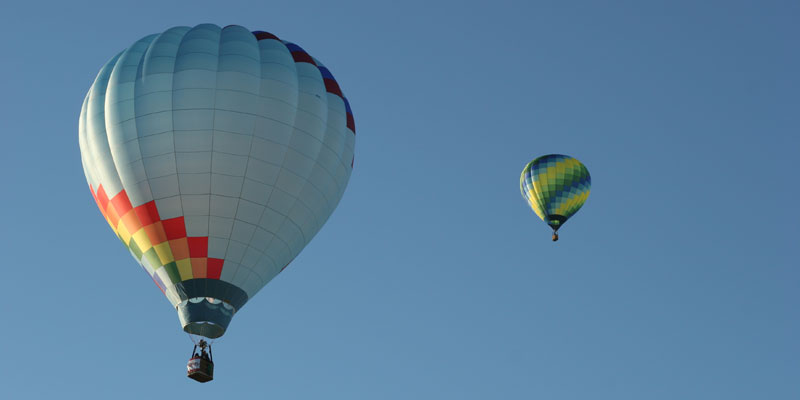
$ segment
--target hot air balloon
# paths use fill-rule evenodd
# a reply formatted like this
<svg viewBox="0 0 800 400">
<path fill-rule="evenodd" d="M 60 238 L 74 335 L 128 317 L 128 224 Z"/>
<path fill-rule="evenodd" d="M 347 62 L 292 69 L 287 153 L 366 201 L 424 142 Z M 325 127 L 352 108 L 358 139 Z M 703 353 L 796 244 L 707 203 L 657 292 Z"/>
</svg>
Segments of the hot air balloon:
<svg viewBox="0 0 800 400">
<path fill-rule="evenodd" d="M 79 125 L 79 141 L 84 172 L 94 199 L 110 227 L 175 308 L 184 331 L 211 339 L 223 336 L 232 318 L 256 293 L 292 261 L 321 228 L 342 198 L 353 167 L 355 128 L 351 107 L 329 69 L 299 46 L 262 31 L 252 32 L 243 27 L 204 24 L 193 27 L 177 27 L 140 39 L 108 61 L 99 72 L 83 102 Z"/>
<path fill-rule="evenodd" d="M 523 170 L 520 177 L 520 189 L 523 197 L 538 216 L 553 229 L 552 241 L 558 241 L 558 229 L 583 206 L 589 195 L 591 183 L 590 175 L 586 167 L 576 159 L 569 156 L 557 154 L 552 154 L 539 157 L 528 163 Z"/>
</svg>

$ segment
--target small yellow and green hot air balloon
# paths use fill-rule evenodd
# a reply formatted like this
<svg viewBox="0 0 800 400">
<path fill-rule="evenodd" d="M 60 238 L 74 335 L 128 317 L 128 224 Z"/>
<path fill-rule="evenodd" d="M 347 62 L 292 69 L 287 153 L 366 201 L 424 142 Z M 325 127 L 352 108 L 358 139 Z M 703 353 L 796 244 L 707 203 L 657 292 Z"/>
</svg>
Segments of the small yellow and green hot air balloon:
<svg viewBox="0 0 800 400">
<path fill-rule="evenodd" d="M 537 215 L 553 229 L 552 241 L 558 241 L 557 231 L 566 221 L 580 209 L 589 196 L 591 180 L 588 170 L 583 164 L 573 157 L 557 154 L 552 154 L 539 157 L 528 163 L 523 170 L 520 177 L 520 187 L 522 195 Z"/>
</svg>

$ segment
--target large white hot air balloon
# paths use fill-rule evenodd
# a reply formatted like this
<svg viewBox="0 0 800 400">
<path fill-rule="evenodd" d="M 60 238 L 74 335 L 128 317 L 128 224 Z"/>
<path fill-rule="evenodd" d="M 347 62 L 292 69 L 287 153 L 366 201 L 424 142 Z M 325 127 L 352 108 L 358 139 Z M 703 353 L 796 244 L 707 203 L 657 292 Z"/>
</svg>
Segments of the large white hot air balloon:
<svg viewBox="0 0 800 400">
<path fill-rule="evenodd" d="M 205 24 L 192 27 L 177 27 L 141 39 L 103 65 L 86 97 L 80 114 L 79 141 L 85 175 L 98 206 L 116 234 L 176 309 L 185 332 L 213 338 L 223 335 L 233 315 L 268 282 L 284 269 L 316 234 L 338 204 L 349 179 L 353 163 L 355 128 L 349 105 L 329 70 L 298 46 L 261 31 L 252 32 L 240 26 L 221 27 Z"/>
</svg>

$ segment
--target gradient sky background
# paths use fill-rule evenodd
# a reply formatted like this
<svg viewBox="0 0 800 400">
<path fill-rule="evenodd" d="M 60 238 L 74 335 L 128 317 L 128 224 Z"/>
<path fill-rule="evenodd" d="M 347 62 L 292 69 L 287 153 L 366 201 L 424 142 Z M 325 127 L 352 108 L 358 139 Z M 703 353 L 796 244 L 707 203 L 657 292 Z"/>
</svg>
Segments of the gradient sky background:
<svg viewBox="0 0 800 400">
<path fill-rule="evenodd" d="M 800 155 L 800 4 L 796 1 L 401 1 L 280 1 L 75 1 L 13 2 L 0 13 L 0 54 L 3 188 L 0 235 L 3 256 L 0 397 L 10 399 L 268 398 L 273 399 L 800 399 L 800 261 L 800 220 L 797 160 Z M 112 233 L 93 202 L 81 168 L 77 129 L 81 103 L 98 70 L 111 56 L 147 34 L 207 22 L 270 31 L 305 48 L 332 70 L 352 105 L 357 127 L 355 170 L 339 208 L 303 253 L 238 313 L 226 335 L 215 344 L 216 380 L 201 385 L 184 377 L 191 346 L 168 302 Z M 562 230 L 558 244 L 519 195 L 519 173 L 528 160 L 546 153 L 565 153 L 582 160 L 593 176 L 592 194 L 584 207 Z"/>
</svg>

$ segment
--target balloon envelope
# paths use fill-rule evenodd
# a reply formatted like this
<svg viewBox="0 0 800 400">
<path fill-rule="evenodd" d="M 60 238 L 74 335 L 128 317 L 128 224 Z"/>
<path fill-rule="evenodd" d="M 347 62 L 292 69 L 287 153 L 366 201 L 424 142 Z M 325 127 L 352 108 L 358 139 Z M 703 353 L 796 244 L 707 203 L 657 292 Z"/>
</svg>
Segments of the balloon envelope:
<svg viewBox="0 0 800 400">
<path fill-rule="evenodd" d="M 118 54 L 101 68 L 83 103 L 78 133 L 84 171 L 94 198 L 111 228 L 174 306 L 185 331 L 213 338 L 223 335 L 234 313 L 293 260 L 324 224 L 342 196 L 352 171 L 356 126 L 348 103 L 329 70 L 298 46 L 265 32 L 252 32 L 242 27 L 204 24 L 193 27 L 177 27 L 143 38 Z"/>
<path fill-rule="evenodd" d="M 573 215 L 578 211 L 588 198 L 591 184 L 591 178 L 586 167 L 576 159 L 566 155 L 552 154 L 539 157 L 527 164 L 520 175 L 520 187 L 522 195 L 537 215 L 556 231 Z"/>
</svg>

